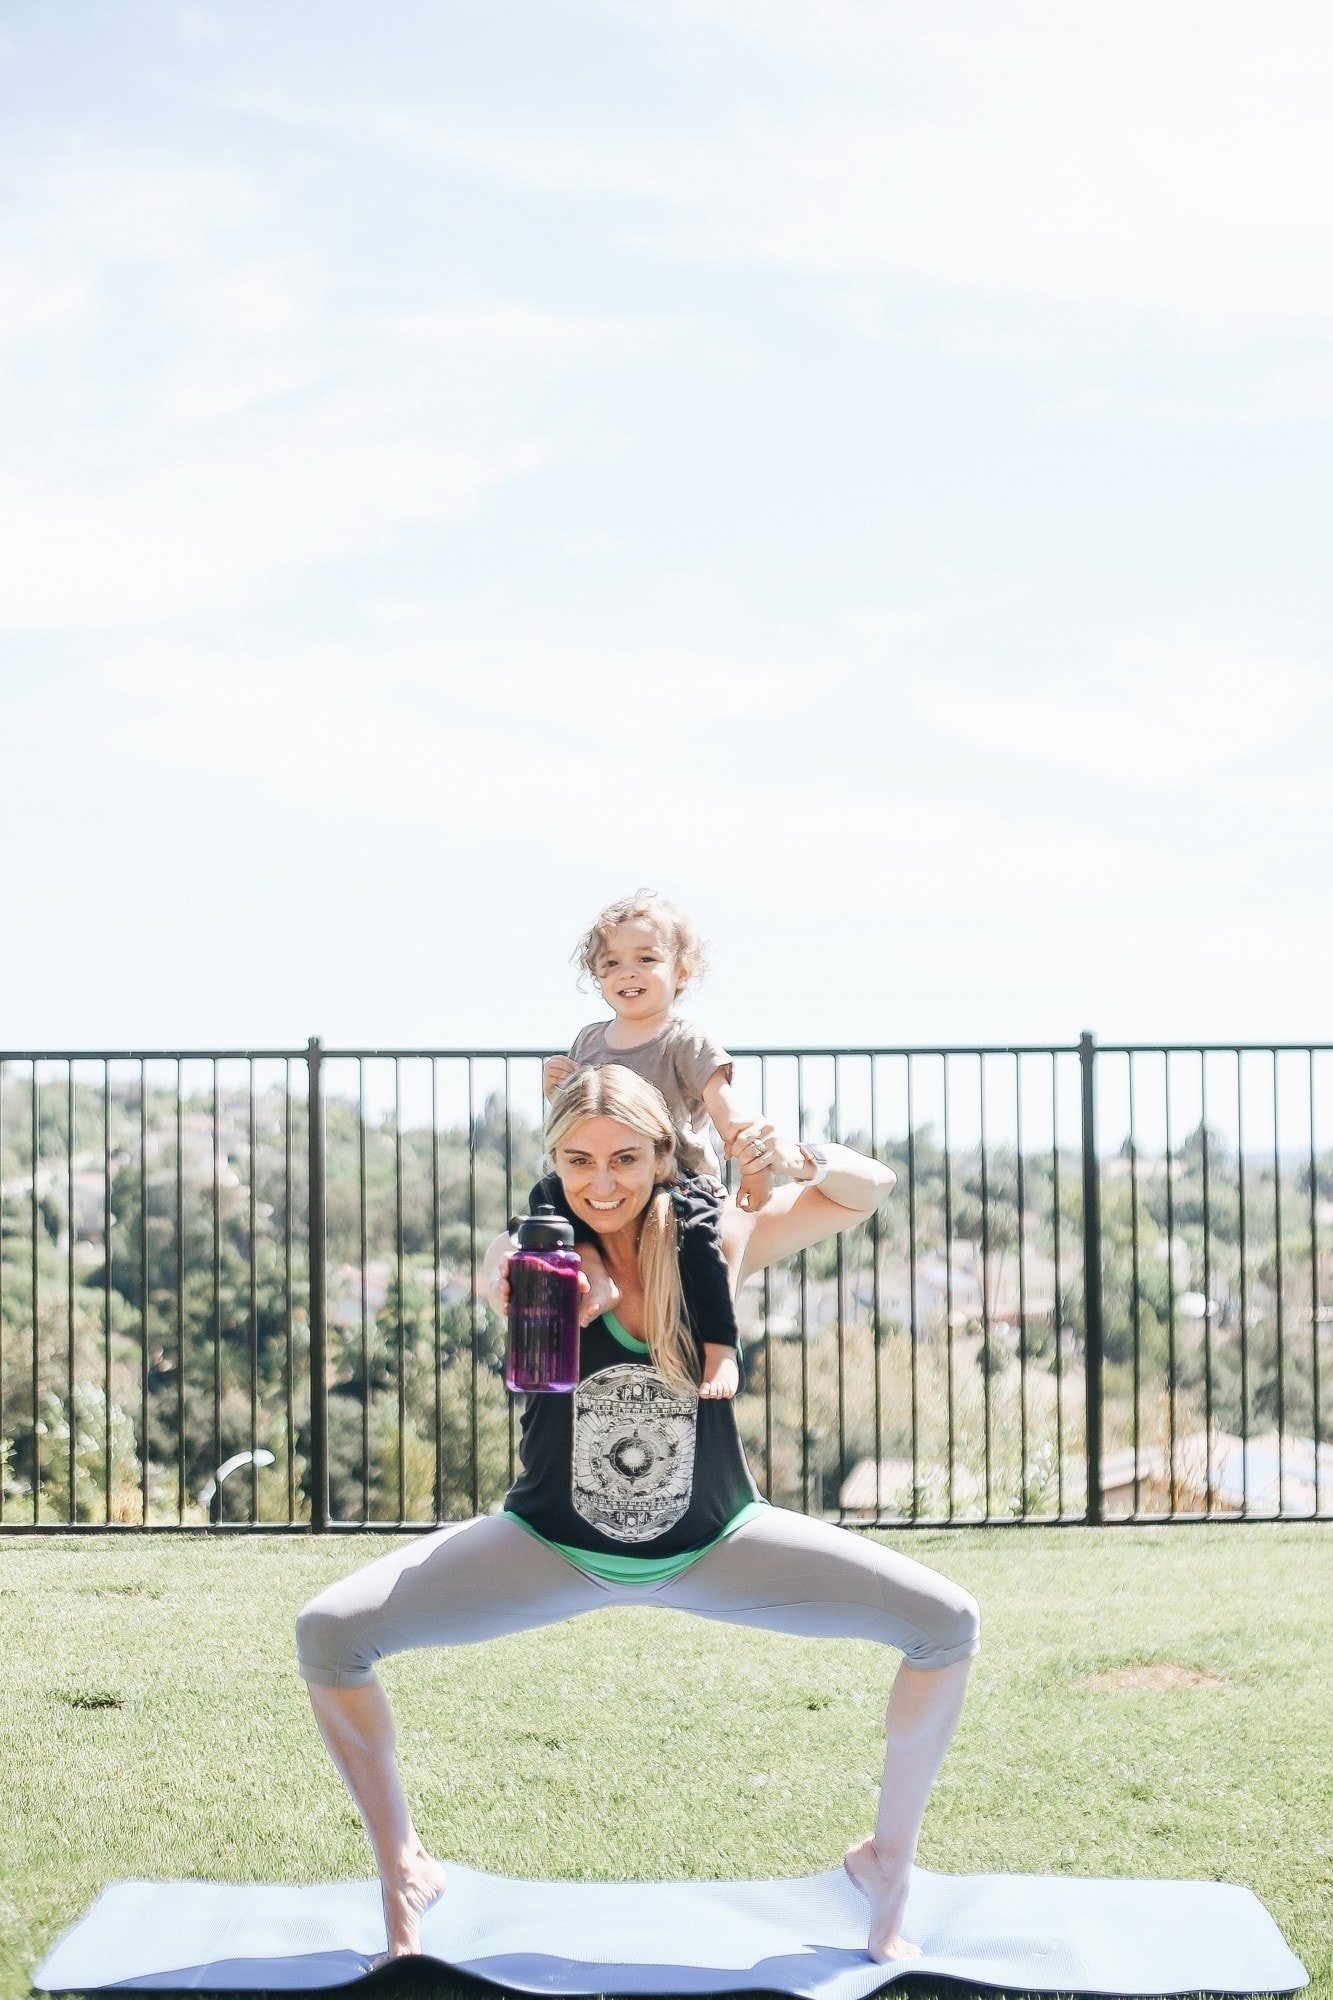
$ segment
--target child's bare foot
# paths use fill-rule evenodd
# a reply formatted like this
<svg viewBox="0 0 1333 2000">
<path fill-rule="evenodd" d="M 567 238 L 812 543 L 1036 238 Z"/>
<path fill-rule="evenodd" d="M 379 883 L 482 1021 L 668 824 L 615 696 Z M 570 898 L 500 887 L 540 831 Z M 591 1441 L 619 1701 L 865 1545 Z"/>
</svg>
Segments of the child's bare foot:
<svg viewBox="0 0 1333 2000">
<path fill-rule="evenodd" d="M 739 1386 L 739 1369 L 734 1349 L 717 1343 L 705 1343 L 703 1368 L 698 1392 L 701 1399 L 729 1400 L 735 1397 Z"/>
<path fill-rule="evenodd" d="M 921 1956 L 921 1947 L 904 1939 L 898 1929 L 906 1907 L 912 1864 L 887 1866 L 880 1857 L 872 1836 L 849 1848 L 844 1857 L 844 1870 L 869 1903 L 870 1920 L 867 1950 L 871 1959 L 879 1963 Z"/>
<path fill-rule="evenodd" d="M 446 1872 L 442 1864 L 430 1857 L 418 1841 L 416 1849 L 403 1858 L 392 1871 L 381 1876 L 382 1899 L 385 1918 L 387 1949 L 372 1960 L 372 1970 L 395 1958 L 420 1955 L 419 1920 L 424 1911 L 445 1891 Z"/>
</svg>

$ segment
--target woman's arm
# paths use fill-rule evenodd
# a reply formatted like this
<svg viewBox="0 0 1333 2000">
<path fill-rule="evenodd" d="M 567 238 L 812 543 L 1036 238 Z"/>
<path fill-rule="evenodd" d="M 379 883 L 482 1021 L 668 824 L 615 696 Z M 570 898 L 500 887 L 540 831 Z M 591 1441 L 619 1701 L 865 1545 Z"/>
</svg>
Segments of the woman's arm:
<svg viewBox="0 0 1333 2000">
<path fill-rule="evenodd" d="M 829 1171 L 818 1188 L 804 1184 L 812 1178 L 812 1167 L 797 1147 L 783 1145 L 774 1134 L 773 1165 L 791 1176 L 790 1182 L 776 1190 L 764 1210 L 749 1216 L 730 1207 L 723 1213 L 729 1253 L 738 1272 L 737 1285 L 769 1265 L 851 1227 L 868 1217 L 888 1195 L 897 1180 L 891 1168 L 840 1145 L 825 1146 Z"/>
</svg>

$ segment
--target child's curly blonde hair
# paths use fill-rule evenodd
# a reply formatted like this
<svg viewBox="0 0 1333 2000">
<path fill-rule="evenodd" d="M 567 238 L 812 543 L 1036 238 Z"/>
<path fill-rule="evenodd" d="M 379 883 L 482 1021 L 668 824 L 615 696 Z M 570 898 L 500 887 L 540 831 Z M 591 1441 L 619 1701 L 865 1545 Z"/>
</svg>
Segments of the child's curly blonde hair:
<svg viewBox="0 0 1333 2000">
<path fill-rule="evenodd" d="M 675 959 L 677 968 L 677 994 L 706 971 L 707 965 L 703 943 L 693 923 L 680 909 L 651 890 L 641 889 L 631 896 L 625 897 L 604 908 L 578 943 L 573 956 L 581 971 L 597 979 L 598 967 L 612 933 L 623 923 L 640 919 L 651 925 L 662 947 Z"/>
</svg>

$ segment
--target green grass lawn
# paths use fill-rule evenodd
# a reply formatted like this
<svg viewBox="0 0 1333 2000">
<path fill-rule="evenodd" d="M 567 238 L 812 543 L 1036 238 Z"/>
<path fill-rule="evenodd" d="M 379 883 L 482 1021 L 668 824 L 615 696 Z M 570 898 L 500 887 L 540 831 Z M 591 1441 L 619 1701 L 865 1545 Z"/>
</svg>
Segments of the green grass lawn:
<svg viewBox="0 0 1333 2000">
<path fill-rule="evenodd" d="M 983 1644 L 962 1726 L 934 1794 L 918 1858 L 930 1869 L 1220 1878 L 1253 1887 L 1310 1969 L 1316 2000 L 1333 2000 L 1333 1532 L 1304 1526 L 1205 1526 L 1175 1529 L 967 1531 L 899 1536 L 897 1545 L 970 1587 L 983 1607 Z M 372 1874 L 358 1820 L 319 1742 L 293 1661 L 293 1615 L 321 1587 L 397 1543 L 395 1538 L 105 1538 L 0 1539 L 0 1615 L 8 1696 L 0 1720 L 0 1997 L 26 1994 L 31 1966 L 105 1883 L 128 1875 L 305 1881 Z M 421 1833 L 436 1854 L 493 1871 L 583 1879 L 756 1876 L 820 1871 L 872 1822 L 890 1658 L 866 1644 L 827 1645 L 713 1626 L 679 1615 L 629 1609 L 479 1648 L 412 1654 L 385 1663 L 407 1789 Z M 1206 1679 L 1142 1687 L 1116 1669 L 1189 1668 Z"/>
</svg>

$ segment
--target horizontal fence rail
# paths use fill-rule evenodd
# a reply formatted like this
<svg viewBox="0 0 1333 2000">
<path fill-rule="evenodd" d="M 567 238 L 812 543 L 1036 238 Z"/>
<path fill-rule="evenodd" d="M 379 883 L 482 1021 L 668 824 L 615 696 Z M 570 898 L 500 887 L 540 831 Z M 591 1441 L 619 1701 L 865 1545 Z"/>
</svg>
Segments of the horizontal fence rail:
<svg viewBox="0 0 1333 2000">
<path fill-rule="evenodd" d="M 1323 1395 L 1333 1334 L 1333 1048 L 1315 1045 L 1099 1045 L 1088 1035 L 1066 1046 L 740 1050 L 735 1089 L 789 1137 L 842 1141 L 892 1166 L 897 1189 L 869 1221 L 763 1274 L 738 1302 L 747 1366 L 737 1416 L 760 1491 L 777 1503 L 855 1526 L 1333 1518 L 1333 1435 Z M 498 1507 L 516 1469 L 517 1407 L 502 1385 L 503 1329 L 481 1295 L 481 1260 L 541 1171 L 541 1051 L 326 1049 L 315 1039 L 305 1049 L 0 1053 L 0 1526 L 4 1531 L 419 1528 Z"/>
</svg>

